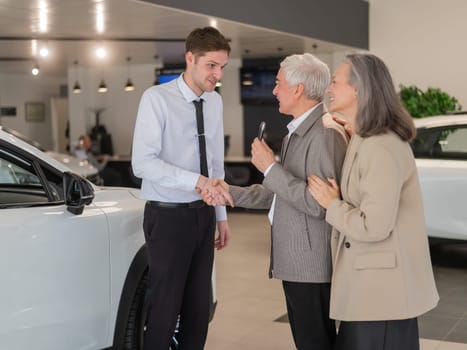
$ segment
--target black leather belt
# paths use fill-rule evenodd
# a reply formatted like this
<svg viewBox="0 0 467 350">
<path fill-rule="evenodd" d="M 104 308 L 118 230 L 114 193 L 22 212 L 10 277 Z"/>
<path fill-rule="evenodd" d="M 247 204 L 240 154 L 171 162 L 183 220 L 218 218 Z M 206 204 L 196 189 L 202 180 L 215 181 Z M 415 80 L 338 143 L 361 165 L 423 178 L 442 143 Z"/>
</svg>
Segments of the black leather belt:
<svg viewBox="0 0 467 350">
<path fill-rule="evenodd" d="M 197 200 L 197 201 L 182 203 L 167 202 L 155 201 L 148 201 L 149 205 L 154 206 L 152 207 L 167 208 L 200 208 L 204 207 L 205 203 L 201 200 Z"/>
</svg>

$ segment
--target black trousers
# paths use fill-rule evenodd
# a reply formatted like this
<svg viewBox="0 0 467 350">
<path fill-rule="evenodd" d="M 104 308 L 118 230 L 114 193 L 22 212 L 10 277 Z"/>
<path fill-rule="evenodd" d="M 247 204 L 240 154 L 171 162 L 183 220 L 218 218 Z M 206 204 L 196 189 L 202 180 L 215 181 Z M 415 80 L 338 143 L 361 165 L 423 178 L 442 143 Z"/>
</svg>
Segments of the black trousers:
<svg viewBox="0 0 467 350">
<path fill-rule="evenodd" d="M 330 283 L 313 283 L 293 282 L 283 281 L 283 287 L 285 295 L 289 321 L 295 345 L 298 350 L 332 350 L 336 336 L 336 331 L 335 322 L 329 318 L 330 292 Z"/>
<path fill-rule="evenodd" d="M 143 226 L 149 255 L 149 285 L 147 293 L 147 300 L 150 305 L 144 344 L 144 350 L 168 350 L 176 325 L 177 318 L 180 313 L 180 326 L 179 341 L 181 350 L 202 350 L 206 340 L 209 318 L 209 298 L 214 250 L 215 216 L 213 207 L 205 206 L 201 208 L 165 208 L 155 207 L 147 203 L 145 209 Z"/>
<path fill-rule="evenodd" d="M 418 322 L 416 318 L 401 320 L 375 321 L 341 322 L 339 328 L 337 337 L 335 350 L 419 350 L 419 345 Z"/>
</svg>

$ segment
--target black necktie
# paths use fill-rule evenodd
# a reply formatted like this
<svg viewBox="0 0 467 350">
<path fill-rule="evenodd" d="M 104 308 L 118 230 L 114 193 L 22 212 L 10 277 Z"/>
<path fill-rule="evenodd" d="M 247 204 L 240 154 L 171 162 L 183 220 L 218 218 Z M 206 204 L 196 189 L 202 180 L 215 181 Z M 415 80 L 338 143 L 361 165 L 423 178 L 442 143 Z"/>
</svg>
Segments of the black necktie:
<svg viewBox="0 0 467 350">
<path fill-rule="evenodd" d="M 206 151 L 206 144 L 204 131 L 203 108 L 203 104 L 202 106 L 203 100 L 201 99 L 198 101 L 193 101 L 196 109 L 196 115 L 198 134 L 199 145 L 200 155 L 200 174 L 206 177 L 209 177 L 208 171 Z"/>
</svg>

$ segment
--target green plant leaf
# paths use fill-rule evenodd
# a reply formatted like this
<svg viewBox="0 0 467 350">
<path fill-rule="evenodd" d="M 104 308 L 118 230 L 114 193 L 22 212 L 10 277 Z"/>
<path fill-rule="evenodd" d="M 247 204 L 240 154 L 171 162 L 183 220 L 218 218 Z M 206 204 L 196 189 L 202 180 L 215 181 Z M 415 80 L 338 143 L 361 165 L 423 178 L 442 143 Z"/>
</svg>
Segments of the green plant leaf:
<svg viewBox="0 0 467 350">
<path fill-rule="evenodd" d="M 457 99 L 438 88 L 428 87 L 426 91 L 423 91 L 414 85 L 410 86 L 405 86 L 401 84 L 399 87 L 400 88 L 399 95 L 404 106 L 411 115 L 415 118 L 419 118 L 436 115 L 442 115 L 461 110 L 462 108 Z"/>
</svg>

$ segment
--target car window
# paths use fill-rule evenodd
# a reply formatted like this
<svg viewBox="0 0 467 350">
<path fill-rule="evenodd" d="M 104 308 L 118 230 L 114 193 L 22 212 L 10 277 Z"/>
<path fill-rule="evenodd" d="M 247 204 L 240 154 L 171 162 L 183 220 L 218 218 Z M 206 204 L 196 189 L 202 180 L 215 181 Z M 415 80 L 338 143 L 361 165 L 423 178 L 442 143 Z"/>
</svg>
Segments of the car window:
<svg viewBox="0 0 467 350">
<path fill-rule="evenodd" d="M 441 133 L 439 142 L 443 153 L 452 152 L 461 153 L 465 155 L 467 154 L 467 127 L 463 127 L 461 128 L 457 128 L 453 129 L 445 130 Z"/>
<path fill-rule="evenodd" d="M 38 177 L 33 173 L 26 169 L 20 167 L 5 159 L 0 156 L 0 183 L 3 184 L 21 185 L 28 186 L 40 185 L 41 183 Z"/>
<path fill-rule="evenodd" d="M 422 129 L 418 130 L 416 139 L 412 143 L 412 147 L 415 157 L 422 158 L 445 159 L 467 159 L 467 125 L 459 125 L 461 126 L 437 127 L 439 128 Z"/>
<path fill-rule="evenodd" d="M 0 149 L 0 208 L 15 206 L 26 206 L 31 205 L 46 204 L 63 200 L 63 192 L 61 176 L 46 168 L 42 168 L 37 165 L 36 166 L 30 161 L 14 153 L 4 149 Z"/>
</svg>

